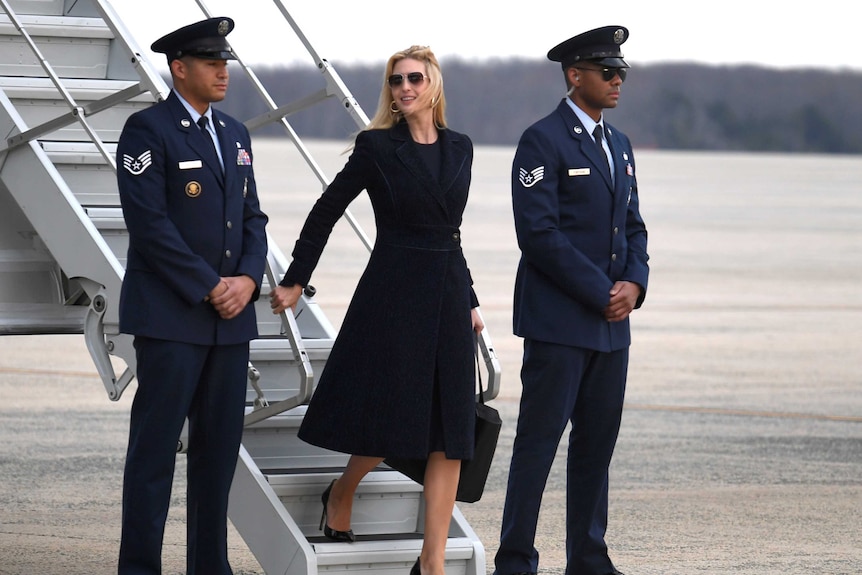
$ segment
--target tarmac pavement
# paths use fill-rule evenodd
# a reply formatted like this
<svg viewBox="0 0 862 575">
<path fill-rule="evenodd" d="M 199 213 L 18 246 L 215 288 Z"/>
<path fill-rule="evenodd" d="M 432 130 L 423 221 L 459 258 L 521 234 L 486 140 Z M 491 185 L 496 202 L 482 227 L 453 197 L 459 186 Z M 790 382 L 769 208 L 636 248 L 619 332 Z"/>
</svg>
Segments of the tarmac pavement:
<svg viewBox="0 0 862 575">
<path fill-rule="evenodd" d="M 809 414 L 747 411 L 736 408 L 699 408 L 628 403 L 612 470 L 609 546 L 618 568 L 630 575 L 709 573 L 748 575 L 862 574 L 862 535 L 858 518 L 862 503 L 862 417 L 817 415 L 817 404 L 810 405 Z M 119 536 L 122 471 L 131 394 L 114 403 L 108 402 L 79 338 L 71 336 L 0 337 L 0 518 L 0 575 L 106 575 L 114 572 Z M 517 409 L 517 399 L 510 394 L 493 401 L 503 416 L 504 426 L 485 496 L 477 503 L 460 506 L 486 547 L 490 571 L 496 546 Z M 542 574 L 564 574 L 565 439 L 551 473 L 540 519 L 538 538 Z M 164 550 L 165 574 L 183 574 L 185 557 L 184 488 L 185 459 L 180 456 Z M 236 575 L 262 575 L 262 571 L 236 532 L 230 531 L 231 557 Z"/>
</svg>

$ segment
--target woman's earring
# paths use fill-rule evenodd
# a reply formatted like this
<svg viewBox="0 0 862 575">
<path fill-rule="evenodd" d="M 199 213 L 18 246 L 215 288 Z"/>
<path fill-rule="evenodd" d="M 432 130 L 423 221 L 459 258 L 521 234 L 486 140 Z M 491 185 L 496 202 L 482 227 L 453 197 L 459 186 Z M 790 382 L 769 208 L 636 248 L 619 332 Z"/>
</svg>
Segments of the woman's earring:
<svg viewBox="0 0 862 575">
<path fill-rule="evenodd" d="M 400 111 L 397 106 L 395 102 L 391 102 L 391 103 L 389 108 L 392 114 L 398 114 Z"/>
</svg>

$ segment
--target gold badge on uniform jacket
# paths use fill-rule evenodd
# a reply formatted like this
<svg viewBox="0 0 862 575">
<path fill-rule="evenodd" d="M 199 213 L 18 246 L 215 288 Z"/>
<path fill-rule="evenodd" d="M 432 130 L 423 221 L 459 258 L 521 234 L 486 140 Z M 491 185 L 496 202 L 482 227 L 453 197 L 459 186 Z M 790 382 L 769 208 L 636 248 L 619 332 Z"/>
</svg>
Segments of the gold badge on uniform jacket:
<svg viewBox="0 0 862 575">
<path fill-rule="evenodd" d="M 200 184 L 196 181 L 191 181 L 186 184 L 185 188 L 185 192 L 188 197 L 193 198 L 198 197 L 201 193 L 202 189 Z"/>
</svg>

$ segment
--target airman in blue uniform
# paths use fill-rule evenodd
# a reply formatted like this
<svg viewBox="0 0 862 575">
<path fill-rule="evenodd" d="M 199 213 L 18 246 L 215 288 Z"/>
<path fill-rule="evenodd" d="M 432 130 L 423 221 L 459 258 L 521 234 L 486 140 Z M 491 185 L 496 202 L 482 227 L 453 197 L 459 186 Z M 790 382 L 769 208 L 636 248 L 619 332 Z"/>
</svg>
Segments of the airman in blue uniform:
<svg viewBox="0 0 862 575">
<path fill-rule="evenodd" d="M 134 335 L 138 386 L 131 410 L 130 435 L 124 475 L 122 531 L 118 575 L 156 575 L 161 573 L 161 551 L 176 458 L 177 443 L 186 418 L 189 424 L 188 465 L 188 575 L 231 575 L 227 554 L 227 504 L 242 432 L 250 340 L 258 336 L 253 301 L 258 298 L 267 254 L 265 228 L 267 218 L 260 208 L 253 171 L 250 135 L 241 123 L 209 106 L 223 99 L 228 85 L 227 61 L 234 57 L 225 37 L 235 26 L 230 18 L 211 18 L 179 29 L 154 42 L 152 49 L 167 55 L 174 87 L 168 99 L 128 118 L 117 147 L 119 192 L 129 235 L 128 256 L 120 303 L 120 331 Z"/>
<path fill-rule="evenodd" d="M 495 575 L 530 575 L 538 572 L 539 555 L 535 543 L 538 514 L 546 481 L 564 430 L 571 423 L 567 463 L 566 575 L 618 575 L 605 545 L 608 502 L 608 470 L 621 422 L 630 342 L 629 314 L 641 305 L 646 294 L 648 274 L 647 232 L 640 214 L 634 157 L 628 137 L 604 121 L 602 110 L 616 106 L 628 67 L 620 48 L 629 35 L 623 26 L 607 26 L 577 35 L 550 50 L 548 58 L 561 63 L 568 92 L 555 111 L 525 130 L 518 145 L 512 169 L 512 196 L 516 233 L 521 253 L 514 293 L 514 334 L 524 338 L 521 404 L 510 470 Z"/>
</svg>

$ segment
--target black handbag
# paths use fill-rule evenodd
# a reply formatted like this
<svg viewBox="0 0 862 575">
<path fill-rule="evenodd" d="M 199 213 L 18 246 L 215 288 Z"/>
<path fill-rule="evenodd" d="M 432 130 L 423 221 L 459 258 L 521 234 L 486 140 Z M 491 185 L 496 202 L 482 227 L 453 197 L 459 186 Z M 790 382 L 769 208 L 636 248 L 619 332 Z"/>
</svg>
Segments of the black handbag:
<svg viewBox="0 0 862 575">
<path fill-rule="evenodd" d="M 481 378 L 481 368 L 479 364 L 479 349 L 476 355 L 478 376 L 479 398 L 475 405 L 476 412 L 475 425 L 475 446 L 473 459 L 462 461 L 456 501 L 471 503 L 478 501 L 482 496 L 495 451 L 502 423 L 501 419 L 497 410 L 485 404 Z M 385 463 L 419 484 L 423 484 L 427 460 L 402 458 L 386 458 Z"/>
</svg>

